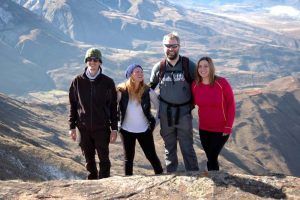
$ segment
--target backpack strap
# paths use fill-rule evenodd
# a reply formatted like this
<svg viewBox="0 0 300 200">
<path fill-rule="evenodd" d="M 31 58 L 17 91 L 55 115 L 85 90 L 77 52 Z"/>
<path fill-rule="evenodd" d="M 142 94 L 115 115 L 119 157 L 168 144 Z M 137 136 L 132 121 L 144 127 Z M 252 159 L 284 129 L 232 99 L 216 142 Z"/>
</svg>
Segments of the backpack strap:
<svg viewBox="0 0 300 200">
<path fill-rule="evenodd" d="M 163 79 L 166 67 L 166 59 L 165 59 L 161 60 L 161 61 L 159 65 L 158 80 L 158 82 L 157 83 L 151 82 L 149 83 L 149 87 L 153 89 L 154 91 L 156 87 L 159 83 L 160 85 L 161 80 Z"/>
<path fill-rule="evenodd" d="M 189 66 L 189 58 L 182 56 L 182 65 L 184 76 L 187 82 L 190 84 L 194 81 L 193 80 L 190 73 Z"/>
<path fill-rule="evenodd" d="M 159 75 L 158 73 L 159 79 L 159 83 L 160 83 L 164 76 L 166 68 L 166 61 L 167 63 L 166 59 L 162 59 L 164 60 L 161 60 L 159 68 Z"/>
<path fill-rule="evenodd" d="M 184 56 L 181 57 L 182 61 L 182 68 L 184 76 L 187 82 L 190 84 L 194 81 L 193 80 L 190 74 L 189 67 L 189 58 L 188 58 Z M 166 61 L 167 63 L 166 59 L 164 59 L 160 62 L 159 73 L 159 81 L 160 83 L 163 78 L 166 70 Z"/>
</svg>

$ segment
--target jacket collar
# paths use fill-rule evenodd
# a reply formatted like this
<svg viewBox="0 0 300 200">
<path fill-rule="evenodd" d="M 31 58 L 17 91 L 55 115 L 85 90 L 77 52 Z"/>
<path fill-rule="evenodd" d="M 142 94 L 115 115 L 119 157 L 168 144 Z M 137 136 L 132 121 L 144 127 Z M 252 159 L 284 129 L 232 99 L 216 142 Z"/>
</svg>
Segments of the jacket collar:
<svg viewBox="0 0 300 200">
<path fill-rule="evenodd" d="M 81 76 L 85 79 L 92 80 L 88 78 L 86 74 L 87 67 L 85 67 L 83 74 Z M 100 66 L 99 70 L 100 68 L 100 72 L 99 75 L 92 81 L 95 81 L 101 78 L 102 76 L 102 69 Z"/>
</svg>

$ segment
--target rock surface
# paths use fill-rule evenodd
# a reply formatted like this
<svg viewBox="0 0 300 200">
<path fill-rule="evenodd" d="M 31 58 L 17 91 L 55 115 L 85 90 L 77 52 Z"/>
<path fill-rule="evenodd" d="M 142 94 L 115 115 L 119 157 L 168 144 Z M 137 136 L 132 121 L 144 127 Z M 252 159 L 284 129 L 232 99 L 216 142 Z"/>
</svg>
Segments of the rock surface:
<svg viewBox="0 0 300 200">
<path fill-rule="evenodd" d="M 43 199 L 270 199 L 300 199 L 300 178 L 276 174 L 268 176 L 254 176 L 238 174 L 231 174 L 224 172 L 216 172 L 204 173 L 195 172 L 191 173 L 185 173 L 169 174 L 157 176 L 136 176 L 126 177 L 116 176 L 105 179 L 95 181 L 79 180 L 66 181 L 66 180 L 42 182 L 39 183 L 15 181 L 0 181 L 0 199 L 20 199 L 24 200 Z"/>
</svg>

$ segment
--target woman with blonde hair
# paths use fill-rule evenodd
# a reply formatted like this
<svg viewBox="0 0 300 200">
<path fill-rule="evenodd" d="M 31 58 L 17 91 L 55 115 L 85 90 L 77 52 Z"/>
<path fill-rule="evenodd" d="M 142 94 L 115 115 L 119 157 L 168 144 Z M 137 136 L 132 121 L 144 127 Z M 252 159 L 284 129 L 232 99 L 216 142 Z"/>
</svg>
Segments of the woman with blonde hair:
<svg viewBox="0 0 300 200">
<path fill-rule="evenodd" d="M 199 126 L 199 132 L 201 143 L 208 159 L 207 166 L 208 171 L 215 170 L 219 170 L 218 156 L 229 137 L 231 133 L 235 115 L 235 104 L 233 92 L 231 86 L 225 78 L 215 75 L 215 68 L 212 59 L 209 57 L 202 57 L 197 64 L 195 76 L 195 80 L 192 84 L 192 91 L 194 100 L 194 104 L 198 106 Z"/>
<path fill-rule="evenodd" d="M 126 75 L 127 81 L 118 85 L 117 89 L 119 110 L 121 118 L 121 127 L 120 131 L 124 149 L 125 165 L 125 175 L 133 175 L 133 163 L 135 151 L 135 144 L 137 139 L 146 157 L 150 162 L 154 170 L 155 174 L 161 174 L 163 171 L 160 161 L 156 153 L 153 136 L 153 131 L 155 127 L 156 121 L 151 112 L 151 101 L 158 109 L 158 99 L 156 93 L 144 83 L 144 78 L 142 66 L 135 64 L 127 66 Z"/>
</svg>

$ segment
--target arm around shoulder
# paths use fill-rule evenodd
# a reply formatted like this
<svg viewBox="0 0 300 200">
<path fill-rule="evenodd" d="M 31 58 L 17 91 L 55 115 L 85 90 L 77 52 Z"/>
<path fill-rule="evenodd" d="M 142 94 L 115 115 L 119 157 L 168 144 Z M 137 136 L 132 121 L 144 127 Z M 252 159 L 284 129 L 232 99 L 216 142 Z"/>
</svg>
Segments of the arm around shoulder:
<svg viewBox="0 0 300 200">
<path fill-rule="evenodd" d="M 149 86 L 153 89 L 155 89 L 159 82 L 159 74 L 160 62 L 158 63 L 156 63 L 152 69 L 150 77 L 150 81 Z"/>
<path fill-rule="evenodd" d="M 227 120 L 226 125 L 224 132 L 225 133 L 231 133 L 234 120 L 235 116 L 235 103 L 234 94 L 232 89 L 228 81 L 224 78 L 223 80 L 224 90 L 224 95 L 226 111 L 226 116 Z"/>
</svg>

